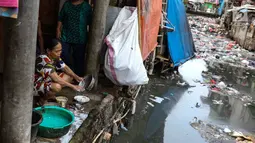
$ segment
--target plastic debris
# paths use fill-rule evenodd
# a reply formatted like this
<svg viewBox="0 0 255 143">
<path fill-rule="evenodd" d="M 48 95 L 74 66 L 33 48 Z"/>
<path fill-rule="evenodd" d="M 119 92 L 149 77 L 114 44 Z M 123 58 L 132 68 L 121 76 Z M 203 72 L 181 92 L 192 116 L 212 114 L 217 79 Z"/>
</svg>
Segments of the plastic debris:
<svg viewBox="0 0 255 143">
<path fill-rule="evenodd" d="M 129 131 L 128 130 L 121 121 L 120 126 L 120 128 L 125 131 Z"/>
<path fill-rule="evenodd" d="M 223 103 L 222 100 L 216 101 L 218 100 L 212 100 L 213 102 L 213 104 L 220 105 L 224 104 Z"/>
<path fill-rule="evenodd" d="M 253 57 L 253 53 L 250 52 L 240 47 L 240 45 L 235 41 L 233 41 L 225 37 L 226 33 L 222 31 L 219 27 L 221 27 L 216 23 L 216 19 L 203 17 L 201 16 L 189 16 L 189 21 L 195 45 L 196 45 L 197 49 L 196 57 L 199 58 L 205 59 L 209 64 L 212 68 L 214 65 L 214 63 L 224 63 L 228 65 L 233 65 L 246 68 L 255 69 L 255 62 Z"/>
<path fill-rule="evenodd" d="M 222 128 L 221 126 L 217 126 L 200 120 L 199 121 L 197 117 L 194 117 L 194 118 L 190 123 L 191 126 L 200 133 L 202 137 L 206 139 L 207 142 L 213 142 L 218 141 L 220 140 L 221 142 L 226 141 L 234 141 L 235 138 L 236 140 L 240 141 L 244 141 L 241 143 L 254 143 L 251 141 L 255 140 L 250 136 L 245 135 L 241 132 L 236 131 L 232 131 L 228 128 Z"/>
<path fill-rule="evenodd" d="M 132 115 L 134 115 L 136 111 L 136 101 L 134 99 L 132 102 L 132 112 L 131 110 Z"/>
<path fill-rule="evenodd" d="M 188 95 L 189 94 L 193 93 L 193 91 L 188 91 Z"/>
<path fill-rule="evenodd" d="M 197 103 L 196 103 L 195 107 L 197 108 L 201 107 L 201 104 Z"/>
<path fill-rule="evenodd" d="M 225 36 L 229 33 L 222 31 L 219 26 L 216 22 L 216 19 L 199 16 L 190 16 L 188 17 L 194 41 L 196 48 L 196 58 L 202 59 L 207 63 L 208 67 L 208 71 L 203 71 L 201 76 L 205 79 L 200 81 L 198 80 L 194 81 L 195 83 L 199 83 L 205 86 L 208 86 L 210 90 L 210 94 L 206 97 L 202 96 L 200 100 L 204 103 L 208 103 L 212 108 L 215 107 L 216 109 L 221 108 L 222 115 L 227 118 L 231 115 L 233 108 L 231 108 L 232 104 L 233 104 L 230 98 L 236 100 L 241 100 L 244 106 L 249 106 L 255 102 L 252 98 L 250 94 L 242 91 L 242 87 L 237 90 L 236 85 L 240 86 L 249 87 L 251 83 L 255 78 L 253 71 L 255 71 L 255 62 L 254 53 L 248 51 L 244 49 L 239 45 L 237 41 L 233 41 Z M 216 126 L 208 123 L 201 122 L 195 117 L 190 124 L 194 129 L 198 130 L 202 137 L 205 138 L 207 142 L 215 142 L 215 140 L 211 141 L 211 137 L 217 139 L 217 141 L 231 141 L 235 142 L 234 139 L 239 143 L 252 142 L 252 138 L 241 133 L 225 127 Z M 230 82 L 229 77 L 231 77 L 233 81 Z M 197 102 L 196 107 L 200 107 Z"/>
<path fill-rule="evenodd" d="M 154 98 L 156 97 L 153 95 L 149 95 Z"/>
<path fill-rule="evenodd" d="M 119 135 L 119 132 L 117 123 L 114 123 L 113 128 L 113 135 Z"/>
<path fill-rule="evenodd" d="M 231 133 L 232 132 L 229 128 L 225 128 L 224 131 L 226 133 Z"/>
<path fill-rule="evenodd" d="M 161 102 L 165 99 L 160 97 L 155 96 L 154 98 L 148 98 L 152 101 L 158 103 L 163 103 Z"/>
<path fill-rule="evenodd" d="M 234 131 L 230 133 L 230 136 L 235 137 L 236 137 L 236 141 L 245 141 L 249 143 L 253 143 L 253 138 L 248 136 L 246 136 L 241 132 Z"/>
<path fill-rule="evenodd" d="M 154 105 L 150 102 L 148 102 L 146 103 L 152 107 L 154 107 Z"/>
<path fill-rule="evenodd" d="M 221 82 L 217 84 L 217 88 L 218 87 L 221 89 L 223 89 L 227 87 L 227 85 L 223 82 Z"/>
<path fill-rule="evenodd" d="M 199 124 L 197 118 L 198 117 L 194 117 L 192 121 L 191 120 L 190 124 L 194 129 L 198 130 L 199 128 L 198 129 Z"/>
<path fill-rule="evenodd" d="M 88 97 L 84 96 L 75 96 L 74 98 L 77 102 L 82 103 L 86 103 L 90 101 L 90 99 Z"/>
<path fill-rule="evenodd" d="M 187 85 L 186 82 L 181 82 L 179 81 L 178 80 L 177 85 L 182 86 L 183 86 Z"/>
</svg>

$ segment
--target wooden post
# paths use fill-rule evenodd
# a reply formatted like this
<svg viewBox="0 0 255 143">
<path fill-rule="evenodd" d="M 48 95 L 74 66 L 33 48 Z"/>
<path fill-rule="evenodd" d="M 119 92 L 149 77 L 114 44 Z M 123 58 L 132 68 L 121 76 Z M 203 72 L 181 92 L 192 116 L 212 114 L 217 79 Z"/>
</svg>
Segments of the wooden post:
<svg viewBox="0 0 255 143">
<path fill-rule="evenodd" d="M 141 15 L 142 11 L 141 5 L 142 1 L 141 0 L 137 0 L 138 14 L 138 18 L 139 30 L 139 34 L 138 32 L 139 36 L 139 46 L 140 44 L 141 53 L 143 53 L 143 48 L 142 45 L 143 47 L 142 43 L 143 45 L 142 41 L 143 37 L 142 39 L 142 20 L 141 22 L 142 18 L 142 13 Z M 143 60 L 145 60 L 144 58 Z M 143 54 L 142 55 L 143 57 Z"/>
<path fill-rule="evenodd" d="M 1 143 L 30 143 L 31 126 L 33 93 L 33 82 L 35 62 L 36 45 L 37 29 L 38 20 L 39 0 L 19 0 L 19 10 L 18 19 L 13 19 L 7 18 L 4 20 L 5 38 L 4 44 L 5 48 L 4 75 L 4 80 L 3 78 L 4 86 L 4 90 L 2 107 L 1 126 Z"/>
<path fill-rule="evenodd" d="M 86 67 L 86 72 L 87 76 L 89 74 L 95 75 L 94 76 L 96 80 L 95 85 L 95 87 L 97 87 L 98 77 L 99 67 L 100 63 L 100 54 L 104 38 L 105 32 L 106 18 L 107 10 L 109 5 L 109 1 L 111 0 L 99 0 L 95 1 L 93 16 L 92 23 L 90 29 L 89 37 L 87 45 L 88 50 L 87 54 Z M 101 58 L 105 58 L 103 57 L 101 57 Z"/>
</svg>

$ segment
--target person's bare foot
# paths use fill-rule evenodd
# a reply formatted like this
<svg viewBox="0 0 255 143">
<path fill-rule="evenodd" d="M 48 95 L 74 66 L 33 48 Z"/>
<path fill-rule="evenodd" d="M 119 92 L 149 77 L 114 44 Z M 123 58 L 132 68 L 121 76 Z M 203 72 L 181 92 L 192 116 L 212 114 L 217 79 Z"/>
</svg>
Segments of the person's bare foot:
<svg viewBox="0 0 255 143">
<path fill-rule="evenodd" d="M 38 104 L 41 106 L 45 105 L 47 102 L 56 102 L 56 96 L 54 95 L 57 95 L 53 92 L 48 92 L 47 94 L 40 98 Z"/>
</svg>

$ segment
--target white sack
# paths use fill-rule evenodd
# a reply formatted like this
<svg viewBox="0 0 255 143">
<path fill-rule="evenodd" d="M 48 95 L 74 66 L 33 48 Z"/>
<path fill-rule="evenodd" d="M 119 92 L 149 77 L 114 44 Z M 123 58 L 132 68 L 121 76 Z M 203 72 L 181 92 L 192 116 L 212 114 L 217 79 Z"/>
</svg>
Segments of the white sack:
<svg viewBox="0 0 255 143">
<path fill-rule="evenodd" d="M 138 85 L 147 84 L 149 79 L 148 79 L 146 70 L 143 64 L 143 61 L 139 45 L 138 30 L 138 22 L 137 9 L 132 7 L 124 7 L 120 12 L 109 34 L 105 39 L 105 41 L 108 46 L 105 57 L 105 61 L 104 70 L 107 77 L 114 83 L 118 85 Z"/>
</svg>

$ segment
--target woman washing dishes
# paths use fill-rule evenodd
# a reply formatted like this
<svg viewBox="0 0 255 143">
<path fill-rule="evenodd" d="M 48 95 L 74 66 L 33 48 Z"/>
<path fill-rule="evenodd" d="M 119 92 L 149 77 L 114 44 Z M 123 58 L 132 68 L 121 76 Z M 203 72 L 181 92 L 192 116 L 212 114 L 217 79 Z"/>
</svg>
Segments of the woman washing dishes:
<svg viewBox="0 0 255 143">
<path fill-rule="evenodd" d="M 53 99 L 55 98 L 55 94 L 61 91 L 63 87 L 68 87 L 76 91 L 83 91 L 84 87 L 72 84 L 73 80 L 75 80 L 79 82 L 83 81 L 83 78 L 82 78 L 77 75 L 61 60 L 60 56 L 62 52 L 62 48 L 61 44 L 58 40 L 54 39 L 49 46 L 46 50 L 47 54 L 38 56 L 36 60 L 35 71 L 34 89 L 44 100 Z"/>
</svg>

